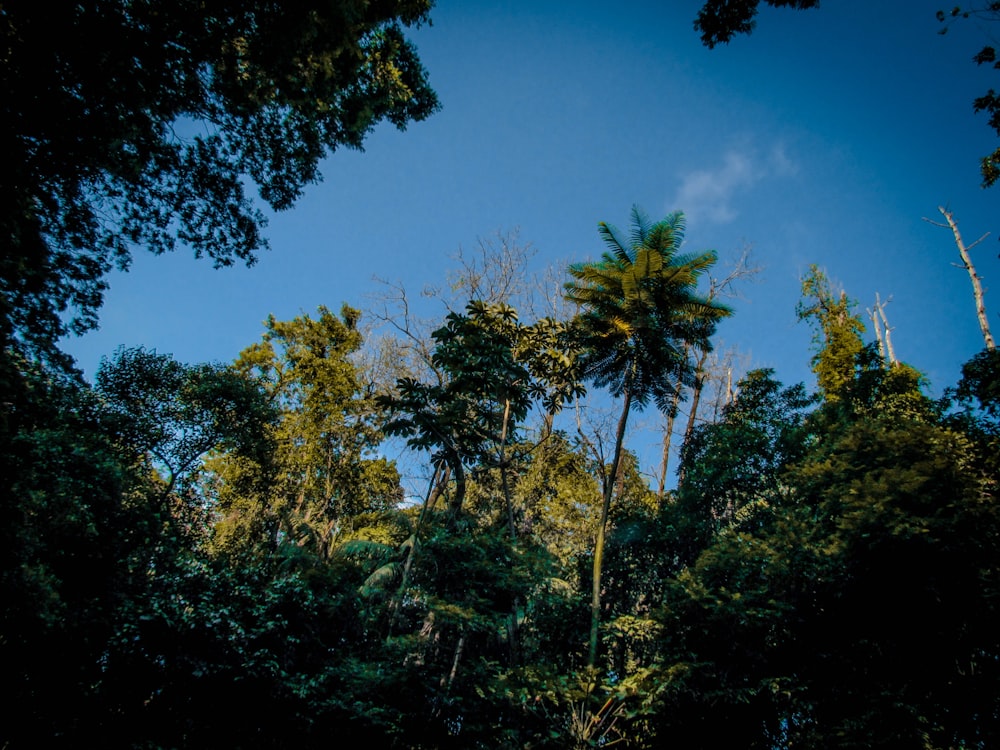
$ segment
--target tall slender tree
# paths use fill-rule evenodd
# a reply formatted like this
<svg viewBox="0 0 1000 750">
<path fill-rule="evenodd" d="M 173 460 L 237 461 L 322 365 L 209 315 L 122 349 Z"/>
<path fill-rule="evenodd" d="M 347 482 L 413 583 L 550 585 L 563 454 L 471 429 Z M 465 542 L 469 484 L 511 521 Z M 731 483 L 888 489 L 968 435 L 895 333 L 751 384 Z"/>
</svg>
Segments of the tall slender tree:
<svg viewBox="0 0 1000 750">
<path fill-rule="evenodd" d="M 643 409 L 651 399 L 662 409 L 667 410 L 679 384 L 690 385 L 695 373 L 685 353 L 685 343 L 708 350 L 717 320 L 730 314 L 729 308 L 708 300 L 697 292 L 699 278 L 717 261 L 713 251 L 687 255 L 679 253 L 685 226 L 682 212 L 673 213 L 655 224 L 637 207 L 632 207 L 632 229 L 626 238 L 614 227 L 601 221 L 598 230 L 608 249 L 598 261 L 575 264 L 568 269 L 573 279 L 564 286 L 567 298 L 581 307 L 575 325 L 585 352 L 582 359 L 584 376 L 622 400 L 610 470 L 604 480 L 601 514 L 593 558 L 593 585 L 588 663 L 592 668 L 596 663 L 601 604 L 601 574 L 608 517 L 621 460 L 625 429 L 631 408 Z"/>
<path fill-rule="evenodd" d="M 985 239 L 989 233 L 984 234 L 970 245 L 966 245 L 963 239 L 953 213 L 941 205 L 938 209 L 946 221 L 946 225 L 926 219 L 924 220 L 936 226 L 949 228 L 953 234 L 956 245 L 963 263 L 955 265 L 966 270 L 972 283 L 974 299 L 979 323 L 984 340 L 985 348 L 990 349 L 995 349 L 995 341 L 989 327 L 988 317 L 986 312 L 982 280 L 973 264 L 969 251 Z"/>
<path fill-rule="evenodd" d="M 860 335 L 865 332 L 865 326 L 860 317 L 854 312 L 855 302 L 848 298 L 844 289 L 837 295 L 833 290 L 826 272 L 813 264 L 809 272 L 802 280 L 802 297 L 796 309 L 799 320 L 809 321 L 814 330 L 813 343 L 815 352 L 811 364 L 819 387 L 827 401 L 837 400 L 844 389 L 855 377 L 855 368 L 865 346 Z"/>
</svg>

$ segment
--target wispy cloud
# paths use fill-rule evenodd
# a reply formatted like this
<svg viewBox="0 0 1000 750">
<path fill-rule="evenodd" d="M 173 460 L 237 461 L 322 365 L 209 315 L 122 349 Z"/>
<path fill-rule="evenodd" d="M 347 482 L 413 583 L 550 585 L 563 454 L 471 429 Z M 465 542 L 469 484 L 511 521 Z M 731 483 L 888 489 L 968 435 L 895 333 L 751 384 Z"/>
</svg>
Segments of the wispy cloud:
<svg viewBox="0 0 1000 750">
<path fill-rule="evenodd" d="M 793 176 L 798 173 L 799 167 L 798 163 L 787 154 L 785 147 L 783 143 L 778 143 L 773 146 L 769 154 L 768 165 L 770 169 L 770 173 L 776 176 L 785 177 Z"/>
<path fill-rule="evenodd" d="M 694 170 L 681 176 L 681 184 L 667 210 L 682 209 L 690 220 L 717 223 L 729 223 L 738 216 L 738 197 L 767 178 L 793 176 L 798 170 L 798 165 L 787 153 L 782 144 L 777 144 L 763 157 L 752 148 L 728 150 L 724 155 L 721 163 L 712 168 Z"/>
</svg>

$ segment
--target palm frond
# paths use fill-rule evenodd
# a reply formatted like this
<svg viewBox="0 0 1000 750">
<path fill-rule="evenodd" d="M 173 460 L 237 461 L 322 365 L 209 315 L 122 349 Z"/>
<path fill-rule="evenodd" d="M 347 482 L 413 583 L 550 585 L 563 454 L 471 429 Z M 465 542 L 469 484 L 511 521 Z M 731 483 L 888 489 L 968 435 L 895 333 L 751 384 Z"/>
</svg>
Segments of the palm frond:
<svg viewBox="0 0 1000 750">
<path fill-rule="evenodd" d="M 630 243 L 623 240 L 618 229 L 612 225 L 602 222 L 598 223 L 598 232 L 608 248 L 612 257 L 616 259 L 617 262 L 625 264 L 631 264 L 632 260 Z"/>
<path fill-rule="evenodd" d="M 699 253 L 691 253 L 678 255 L 672 260 L 672 265 L 688 268 L 693 273 L 699 276 L 710 269 L 718 261 L 717 254 L 714 250 L 709 250 Z"/>
<path fill-rule="evenodd" d="M 642 247 L 636 253 L 636 257 L 630 273 L 637 279 L 655 279 L 662 274 L 664 267 L 664 256 L 658 249 L 649 247 Z"/>
<path fill-rule="evenodd" d="M 333 551 L 334 555 L 357 561 L 382 561 L 391 558 L 396 552 L 397 548 L 383 543 L 362 539 L 353 539 L 337 546 Z"/>
<path fill-rule="evenodd" d="M 663 218 L 658 224 L 668 229 L 675 250 L 679 249 L 683 243 L 686 231 L 686 218 L 682 211 L 676 211 Z"/>
<path fill-rule="evenodd" d="M 366 595 L 386 590 L 401 578 L 403 566 L 398 562 L 391 562 L 379 567 L 367 577 L 360 588 L 360 594 Z"/>
<path fill-rule="evenodd" d="M 637 205 L 633 205 L 631 212 L 632 227 L 631 234 L 631 249 L 634 251 L 647 244 L 647 238 L 650 232 L 651 226 L 649 216 Z"/>
</svg>

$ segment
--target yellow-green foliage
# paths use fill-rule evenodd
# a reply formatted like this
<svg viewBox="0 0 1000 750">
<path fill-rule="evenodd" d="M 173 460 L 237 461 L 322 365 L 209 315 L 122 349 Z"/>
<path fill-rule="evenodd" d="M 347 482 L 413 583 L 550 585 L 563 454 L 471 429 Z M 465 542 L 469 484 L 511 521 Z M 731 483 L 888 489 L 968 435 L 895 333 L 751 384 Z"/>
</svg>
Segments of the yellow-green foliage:
<svg viewBox="0 0 1000 750">
<path fill-rule="evenodd" d="M 845 291 L 836 296 L 824 271 L 813 265 L 802 283 L 802 299 L 796 309 L 800 320 L 809 320 L 814 329 L 813 341 L 816 351 L 812 359 L 812 368 L 817 378 L 817 383 L 827 400 L 836 400 L 845 386 L 853 379 L 857 359 L 864 346 L 861 337 L 865 330 L 864 322 L 852 311 L 856 304 L 847 297 Z"/>
</svg>

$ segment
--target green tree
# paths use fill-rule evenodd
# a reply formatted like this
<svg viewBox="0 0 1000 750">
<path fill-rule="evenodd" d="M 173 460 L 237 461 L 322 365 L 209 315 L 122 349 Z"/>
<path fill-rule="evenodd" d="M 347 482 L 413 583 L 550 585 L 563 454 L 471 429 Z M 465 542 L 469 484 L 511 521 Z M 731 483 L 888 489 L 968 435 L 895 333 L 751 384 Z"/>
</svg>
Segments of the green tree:
<svg viewBox="0 0 1000 750">
<path fill-rule="evenodd" d="M 46 744 L 59 735 L 73 737 L 101 707 L 97 698 L 102 653 L 118 622 L 120 603 L 146 594 L 146 570 L 161 558 L 157 551 L 170 544 L 170 518 L 163 508 L 146 502 L 144 477 L 119 456 L 102 419 L 98 400 L 78 383 L 44 373 L 41 369 L 24 362 L 14 409 L 6 404 L 0 426 L 0 482 L 0 536 L 0 590 L 5 602 L 0 620 L 0 672 L 10 714 L 0 730 L 0 744 L 14 748 Z"/>
<path fill-rule="evenodd" d="M 260 456 L 269 449 L 266 432 L 276 415 L 256 381 L 218 364 L 185 365 L 168 356 L 140 348 L 119 348 L 111 358 L 103 358 L 95 378 L 95 391 L 102 400 L 109 433 L 126 456 L 154 471 L 162 487 L 162 497 L 191 493 L 202 465 L 200 460 L 213 450 L 227 450 L 247 456 Z"/>
<path fill-rule="evenodd" d="M 0 621 L 0 662 L 13 714 L 0 739 L 9 748 L 52 744 L 114 746 L 135 718 L 136 690 L 148 697 L 165 685 L 149 676 L 152 643 L 138 633 L 139 625 L 156 619 L 157 606 L 168 604 L 183 611 L 183 586 L 191 581 L 189 561 L 205 540 L 209 513 L 195 483 L 205 454 L 222 447 L 235 455 L 254 456 L 267 444 L 266 430 L 272 414 L 257 384 L 219 366 L 185 366 L 166 356 L 139 349 L 124 349 L 102 362 L 94 390 L 67 376 L 53 375 L 37 363 L 22 362 L 16 408 L 7 411 L 0 427 L 4 471 L 0 507 L 3 523 L 3 555 L 0 590 L 8 604 Z M 169 636 L 154 647 L 169 649 Z M 122 660 L 122 646 L 134 656 Z"/>
<path fill-rule="evenodd" d="M 978 354 L 962 367 L 962 377 L 956 390 L 957 397 L 965 403 L 975 403 L 978 409 L 994 423 L 994 429 L 1000 426 L 1000 393 L 1000 380 L 996 377 L 1000 368 L 1000 352 L 992 348 L 987 348 Z"/>
<path fill-rule="evenodd" d="M 601 497 L 601 489 L 595 479 L 596 472 L 584 452 L 561 431 L 555 431 L 532 452 L 529 463 L 520 474 L 515 490 L 519 503 L 524 509 L 524 522 L 533 538 L 548 549 L 558 562 L 560 574 L 576 590 L 580 584 L 579 565 L 589 554 L 596 536 L 597 519 L 591 511 L 594 499 Z"/>
<path fill-rule="evenodd" d="M 466 467 L 482 464 L 503 470 L 511 462 L 508 452 L 533 405 L 538 403 L 550 414 L 559 410 L 565 400 L 583 391 L 576 377 L 572 355 L 555 347 L 565 342 L 565 326 L 546 318 L 530 326 L 521 325 L 513 308 L 503 303 L 490 304 L 472 300 L 464 314 L 449 313 L 443 326 L 431 333 L 434 346 L 431 356 L 436 382 L 424 383 L 410 377 L 397 381 L 397 393 L 380 397 L 381 404 L 393 413 L 386 430 L 406 438 L 411 447 L 432 452 L 432 461 L 445 460 L 454 480 L 456 489 L 449 502 L 455 515 L 461 510 L 466 490 Z M 504 479 L 506 503 L 510 511 L 509 490 Z"/>
<path fill-rule="evenodd" d="M 820 390 L 827 400 L 836 400 L 842 390 L 855 378 L 855 368 L 864 345 L 860 334 L 866 330 L 859 316 L 852 311 L 856 304 L 846 296 L 846 291 L 835 296 L 825 272 L 813 265 L 802 282 L 802 298 L 796 309 L 799 320 L 808 320 L 814 329 L 813 341 L 815 352 L 811 363 Z"/>
<path fill-rule="evenodd" d="M 947 423 L 968 436 L 971 442 L 972 464 L 979 468 L 983 482 L 996 484 L 1000 479 L 1000 353 L 995 349 L 984 349 L 963 366 L 961 379 L 955 388 L 946 393 L 943 406 L 946 411 L 956 402 L 959 409 L 947 416 Z"/>
<path fill-rule="evenodd" d="M 425 383 L 409 377 L 397 381 L 397 392 L 378 398 L 390 415 L 386 431 L 405 438 L 409 447 L 430 452 L 434 473 L 406 559 L 399 588 L 391 604 L 391 623 L 396 619 L 420 541 L 421 526 L 433 504 L 448 489 L 449 521 L 454 528 L 466 527 L 470 522 L 462 518 L 469 483 L 468 468 L 477 472 L 482 489 L 489 484 L 491 472 L 498 475 L 500 492 L 480 492 L 476 502 L 487 509 L 501 507 L 511 544 L 518 538 L 512 471 L 531 448 L 518 439 L 531 406 L 540 404 L 552 415 L 565 400 L 582 389 L 573 376 L 572 358 L 552 346 L 561 339 L 562 326 L 546 318 L 530 327 L 519 324 L 515 310 L 506 304 L 472 301 L 465 314 L 449 313 L 445 324 L 430 335 L 434 344 L 430 357 L 437 382 Z M 511 630 L 517 630 L 514 612 Z"/>
<path fill-rule="evenodd" d="M 304 315 L 287 322 L 268 318 L 263 340 L 245 349 L 233 365 L 236 372 L 259 383 L 278 416 L 270 433 L 273 452 L 253 460 L 223 453 L 210 463 L 213 474 L 206 485 L 215 498 L 222 520 L 216 531 L 216 546 L 232 549 L 262 544 L 273 550 L 282 538 L 294 546 L 307 547 L 319 557 L 328 556 L 343 534 L 349 534 L 354 516 L 393 509 L 402 498 L 396 465 L 374 453 L 382 438 L 374 400 L 364 393 L 352 358 L 363 343 L 357 327 L 359 312 L 345 305 L 339 317 L 320 306 L 317 318 Z"/>
<path fill-rule="evenodd" d="M 836 731 L 854 746 L 897 747 L 922 741 L 934 747 L 986 746 L 997 740 L 996 693 L 996 545 L 998 522 L 993 491 L 980 481 L 967 441 L 960 435 L 927 422 L 892 418 L 861 420 L 813 460 L 804 463 L 792 479 L 813 514 L 823 520 L 810 528 L 814 548 L 825 550 L 816 571 L 817 606 L 808 611 L 801 641 L 824 642 L 830 657 L 811 661 L 802 672 L 808 685 L 813 718 L 823 734 Z"/>
<path fill-rule="evenodd" d="M 276 211 L 290 207 L 306 184 L 317 181 L 319 160 L 338 147 L 360 148 L 366 135 L 383 119 L 401 128 L 432 113 L 438 105 L 413 46 L 404 36 L 401 27 L 427 22 L 431 0 L 309 2 L 292 6 L 265 2 L 183 1 L 166 5 L 146 0 L 89 0 L 52 13 L 49 8 L 23 3 L 5 4 L 0 21 L 0 96 L 5 101 L 0 127 L 5 163 L 0 185 L 0 337 L 5 348 L 14 341 L 49 352 L 60 334 L 94 327 L 110 267 L 127 268 L 132 249 L 141 245 L 158 254 L 183 243 L 220 265 L 252 260 L 267 245 L 261 231 L 265 219 L 245 192 L 247 181 L 257 186 L 264 201 Z"/>
<path fill-rule="evenodd" d="M 589 665 L 596 663 L 601 606 L 601 573 L 609 512 L 618 478 L 626 425 L 633 404 L 641 409 L 652 399 L 664 412 L 670 408 L 677 386 L 691 384 L 692 368 L 685 355 L 685 343 L 708 351 L 716 320 L 730 313 L 727 307 L 707 301 L 696 292 L 699 279 L 717 260 L 713 251 L 692 255 L 679 254 L 684 228 L 683 216 L 677 212 L 654 224 L 635 206 L 632 211 L 632 233 L 625 239 L 618 230 L 602 221 L 598 230 L 608 249 L 599 261 L 572 265 L 569 270 L 573 280 L 566 283 L 566 297 L 581 307 L 575 323 L 583 348 L 581 363 L 584 375 L 622 400 L 610 470 L 604 482 L 600 521 L 595 542 Z"/>
<path fill-rule="evenodd" d="M 696 30 L 700 32 L 702 43 L 711 48 L 721 43 L 728 44 L 736 34 L 750 34 L 757 24 L 755 20 L 761 0 L 707 0 L 700 9 L 694 24 Z M 820 6 L 819 0 L 764 0 L 765 4 L 774 7 L 790 7 L 796 9 L 808 9 Z"/>
<path fill-rule="evenodd" d="M 991 745 L 996 735 L 995 608 L 997 527 L 994 480 L 983 469 L 981 452 L 956 427 L 967 422 L 942 423 L 933 404 L 919 392 L 920 379 L 906 366 L 886 367 L 870 346 L 859 356 L 855 376 L 832 402 L 826 402 L 802 422 L 798 408 L 778 420 L 776 436 L 790 437 L 791 463 L 764 472 L 779 481 L 778 491 L 767 492 L 767 511 L 718 530 L 694 561 L 668 584 L 663 610 L 662 667 L 654 670 L 661 685 L 653 723 L 659 733 L 694 747 L 714 747 L 723 739 L 716 728 L 739 729 L 744 747 L 967 747 Z M 688 455 L 693 475 L 711 480 L 696 489 L 711 492 L 725 476 L 714 468 L 734 464 L 724 455 L 704 450 Z M 755 466 L 760 424 L 747 424 L 748 463 Z M 772 482 L 734 473 L 732 478 L 752 492 Z M 723 436 L 741 428 L 727 419 Z"/>
<path fill-rule="evenodd" d="M 783 472 L 803 455 L 808 442 L 807 409 L 814 404 L 801 384 L 787 388 L 774 379 L 772 370 L 753 370 L 738 383 L 736 399 L 724 408 L 719 422 L 698 427 L 683 447 L 682 460 L 685 482 L 678 494 L 677 503 L 684 515 L 692 542 L 708 542 L 722 527 L 753 528 L 757 514 L 766 513 L 782 492 Z"/>
<path fill-rule="evenodd" d="M 640 473 L 638 458 L 626 449 L 623 453 L 619 489 L 609 517 L 609 527 L 606 533 L 606 552 L 602 570 L 602 639 L 611 681 L 631 679 L 648 667 L 655 654 L 655 638 L 659 625 L 650 615 L 658 606 L 665 581 L 673 571 L 675 559 L 674 551 L 660 521 L 662 507 L 658 494 L 650 489 L 647 478 Z"/>
</svg>

